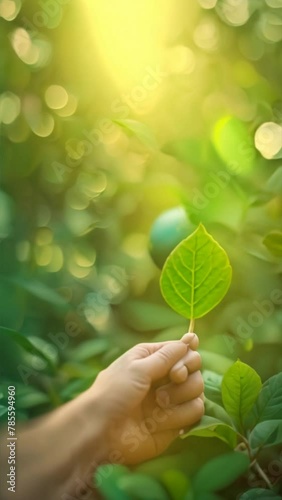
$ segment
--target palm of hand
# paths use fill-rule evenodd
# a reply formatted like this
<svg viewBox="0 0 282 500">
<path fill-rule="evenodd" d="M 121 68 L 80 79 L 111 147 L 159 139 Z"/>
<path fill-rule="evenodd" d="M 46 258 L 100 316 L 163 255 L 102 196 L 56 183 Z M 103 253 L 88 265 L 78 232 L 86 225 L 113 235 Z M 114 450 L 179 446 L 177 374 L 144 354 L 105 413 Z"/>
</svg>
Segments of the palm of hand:
<svg viewBox="0 0 282 500">
<path fill-rule="evenodd" d="M 120 456 L 119 463 L 134 464 L 148 460 L 162 453 L 170 444 L 179 432 L 169 428 L 168 423 L 170 415 L 174 412 L 169 407 L 165 408 L 161 408 L 155 401 L 155 392 L 152 388 L 143 401 L 134 408 L 125 416 L 120 418 L 112 427 L 109 431 L 109 444 L 113 454 L 118 452 Z"/>
</svg>

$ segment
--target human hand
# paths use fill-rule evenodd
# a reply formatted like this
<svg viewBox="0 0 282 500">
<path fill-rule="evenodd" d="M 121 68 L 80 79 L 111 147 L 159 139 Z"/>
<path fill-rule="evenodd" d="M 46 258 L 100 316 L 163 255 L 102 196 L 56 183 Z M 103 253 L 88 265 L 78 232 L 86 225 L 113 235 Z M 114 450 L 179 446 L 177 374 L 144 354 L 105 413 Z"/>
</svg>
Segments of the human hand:
<svg viewBox="0 0 282 500">
<path fill-rule="evenodd" d="M 132 464 L 147 460 L 159 454 L 167 448 L 182 428 L 193 424 L 203 416 L 204 407 L 202 398 L 203 382 L 200 371 L 201 359 L 196 350 L 198 346 L 198 337 L 192 334 L 186 334 L 181 341 L 146 344 L 139 344 L 131 349 L 100 373 L 93 385 L 81 395 L 50 413 L 25 425 L 18 427 L 19 445 L 17 452 L 17 465 L 20 471 L 16 493 L 1 490 L 1 497 L 7 500 L 11 497 L 16 500 L 32 500 L 39 497 L 43 500 L 62 500 L 74 494 L 76 498 L 97 498 L 97 494 L 93 488 L 93 472 L 101 464 L 106 462 Z M 1 458 L 1 470 L 5 472 L 7 465 L 7 458 L 4 454 Z"/>
<path fill-rule="evenodd" d="M 141 344 L 137 345 L 128 351 L 100 373 L 88 393 L 88 398 L 95 397 L 99 404 L 107 429 L 105 436 L 105 447 L 106 452 L 105 460 L 128 464 L 133 464 L 150 459 L 164 451 L 179 434 L 180 430 L 184 427 L 191 426 L 201 418 L 204 412 L 203 394 L 203 380 L 200 372 L 201 360 L 200 355 L 195 350 L 198 346 L 198 337 L 194 334 L 186 334 L 181 341 Z"/>
</svg>

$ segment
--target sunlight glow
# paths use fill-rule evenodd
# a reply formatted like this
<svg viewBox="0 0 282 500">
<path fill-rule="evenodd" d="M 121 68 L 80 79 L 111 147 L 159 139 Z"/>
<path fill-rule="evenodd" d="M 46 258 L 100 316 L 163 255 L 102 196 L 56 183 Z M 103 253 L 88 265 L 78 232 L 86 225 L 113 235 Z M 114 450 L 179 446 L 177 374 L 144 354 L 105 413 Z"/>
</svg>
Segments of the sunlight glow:
<svg viewBox="0 0 282 500">
<path fill-rule="evenodd" d="M 108 70 L 117 83 L 123 87 L 142 81 L 146 72 L 146 68 L 151 65 L 154 70 L 156 65 L 160 63 L 164 41 L 170 21 L 170 16 L 173 5 L 173 0 L 166 0 L 162 2 L 161 16 L 158 2 L 147 0 L 140 2 L 132 2 L 132 0 L 109 1 L 97 0 L 93 3 L 94 17 L 94 36 L 99 50 Z"/>
</svg>

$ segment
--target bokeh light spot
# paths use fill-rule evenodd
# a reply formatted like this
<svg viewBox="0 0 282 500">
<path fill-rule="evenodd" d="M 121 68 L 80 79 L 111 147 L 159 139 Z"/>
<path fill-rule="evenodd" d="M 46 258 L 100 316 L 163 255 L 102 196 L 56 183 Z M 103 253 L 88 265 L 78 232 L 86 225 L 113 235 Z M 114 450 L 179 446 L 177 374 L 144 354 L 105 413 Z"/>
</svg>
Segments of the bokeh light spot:
<svg viewBox="0 0 282 500">
<path fill-rule="evenodd" d="M 255 146 L 260 152 L 264 158 L 269 159 L 278 158 L 282 157 L 282 126 L 276 123 L 272 122 L 266 122 L 259 127 L 256 132 L 255 137 Z"/>
<path fill-rule="evenodd" d="M 221 5 L 219 11 L 224 20 L 228 23 L 234 26 L 240 26 L 244 25 L 248 21 L 250 16 L 249 5 L 248 0 L 225 0 Z"/>
<path fill-rule="evenodd" d="M 18 116 L 20 112 L 21 108 L 21 102 L 18 96 L 17 96 L 11 92 L 6 92 L 0 95 L 0 123 L 9 124 L 11 124 Z"/>
<path fill-rule="evenodd" d="M 215 7 L 217 3 L 217 0 L 198 0 L 199 3 L 202 8 L 207 9 L 211 9 Z"/>
<path fill-rule="evenodd" d="M 1 1 L 0 2 L 0 17 L 4 18 L 7 21 L 12 21 L 15 19 L 19 12 L 21 8 L 21 1 L 19 0 L 3 0 Z"/>
<path fill-rule="evenodd" d="M 204 18 L 197 26 L 194 31 L 194 41 L 197 46 L 202 49 L 208 52 L 214 51 L 218 48 L 219 40 L 219 34 L 218 29 L 215 23 L 212 19 L 208 18 Z"/>
<path fill-rule="evenodd" d="M 59 109 L 63 108 L 67 105 L 68 99 L 68 94 L 64 87 L 63 87 L 59 85 L 50 85 L 47 89 L 45 93 L 45 100 L 47 105 L 52 109 Z"/>
<path fill-rule="evenodd" d="M 42 227 L 37 230 L 37 231 L 35 240 L 37 245 L 41 246 L 46 245 L 51 243 L 53 239 L 53 233 L 51 229 L 47 227 Z"/>
</svg>

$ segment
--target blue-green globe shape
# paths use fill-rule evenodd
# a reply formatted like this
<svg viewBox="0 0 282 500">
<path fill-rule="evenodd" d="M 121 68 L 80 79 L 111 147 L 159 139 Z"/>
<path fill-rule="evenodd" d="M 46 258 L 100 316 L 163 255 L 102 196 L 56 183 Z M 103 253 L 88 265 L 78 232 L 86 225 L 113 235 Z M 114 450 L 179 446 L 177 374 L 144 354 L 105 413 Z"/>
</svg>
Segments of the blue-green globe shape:
<svg viewBox="0 0 282 500">
<path fill-rule="evenodd" d="M 195 226 L 191 223 L 185 210 L 182 206 L 178 206 L 163 212 L 154 222 L 151 228 L 149 238 L 149 252 L 155 264 L 161 269 L 170 253 L 178 244 L 195 230 Z"/>
</svg>

